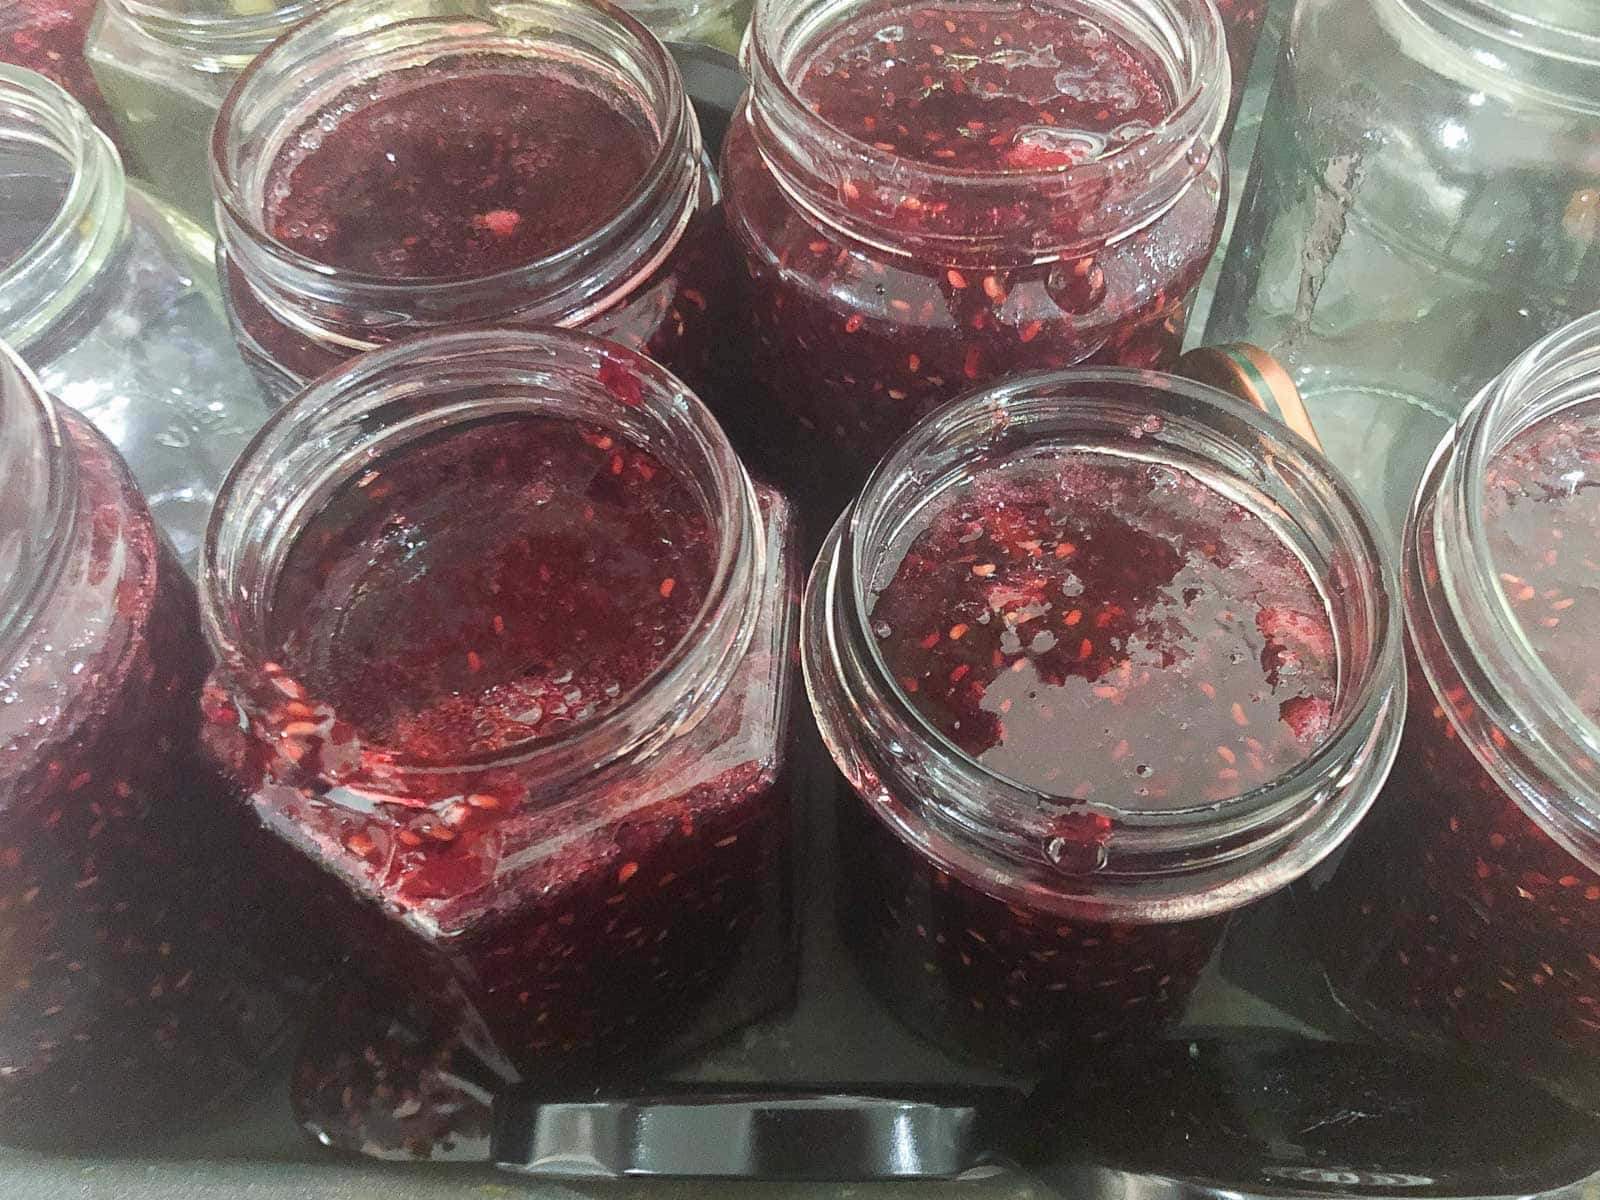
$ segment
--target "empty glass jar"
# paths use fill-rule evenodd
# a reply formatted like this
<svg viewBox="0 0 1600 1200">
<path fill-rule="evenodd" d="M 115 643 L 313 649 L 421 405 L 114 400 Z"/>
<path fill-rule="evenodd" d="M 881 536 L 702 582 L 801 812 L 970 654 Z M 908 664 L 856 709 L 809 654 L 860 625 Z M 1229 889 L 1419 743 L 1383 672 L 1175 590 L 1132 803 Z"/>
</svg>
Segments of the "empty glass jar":
<svg viewBox="0 0 1600 1200">
<path fill-rule="evenodd" d="M 1292 370 L 1328 451 L 1397 530 L 1429 453 L 1474 393 L 1537 337 L 1600 305 L 1600 187 L 1595 158 L 1600 139 L 1600 8 L 1586 0 L 1302 0 L 1297 9 L 1207 331 L 1209 341 L 1250 341 L 1266 348 Z"/>
<path fill-rule="evenodd" d="M 134 472 L 154 512 L 187 564 L 195 561 L 212 500 L 230 463 L 269 411 L 253 377 L 238 354 L 225 319 L 205 232 L 128 182 L 114 148 L 74 99 L 38 74 L 0 66 L 0 171 L 8 188 L 0 220 L 0 337 L 14 347 L 38 374 L 46 390 L 90 418 L 115 445 Z"/>
</svg>

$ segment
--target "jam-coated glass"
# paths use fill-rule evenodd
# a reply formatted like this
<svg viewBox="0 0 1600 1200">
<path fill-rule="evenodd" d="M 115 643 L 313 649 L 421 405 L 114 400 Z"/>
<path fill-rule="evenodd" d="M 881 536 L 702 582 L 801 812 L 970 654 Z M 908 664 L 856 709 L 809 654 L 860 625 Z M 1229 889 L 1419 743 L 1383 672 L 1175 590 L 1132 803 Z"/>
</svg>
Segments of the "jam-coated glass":
<svg viewBox="0 0 1600 1200">
<path fill-rule="evenodd" d="M 220 661 L 208 702 L 214 748 L 239 776 L 256 814 L 355 958 L 401 1002 L 421 1000 L 445 1037 L 464 1035 L 480 1054 L 542 1077 L 638 1063 L 725 1031 L 782 1001 L 794 984 L 789 888 L 792 646 L 797 591 L 790 508 L 778 494 L 752 484 L 706 409 L 671 375 L 633 352 L 577 333 L 485 329 L 435 334 L 364 355 L 303 392 L 268 424 L 229 479 L 212 524 L 202 591 L 203 619 Z"/>
<path fill-rule="evenodd" d="M 869 980 L 903 1019 L 945 1046 L 1013 1068 L 1039 1067 L 1087 1043 L 1149 1033 L 1178 1014 L 1234 911 L 1290 883 L 1342 843 L 1364 813 L 1394 758 L 1404 707 L 1400 637 L 1386 556 L 1349 488 L 1310 447 L 1240 402 L 1185 380 L 1116 368 L 1029 375 L 955 402 L 921 422 L 888 456 L 829 536 L 807 589 L 801 642 L 807 685 L 825 742 L 850 786 L 840 797 L 843 930 Z"/>
<path fill-rule="evenodd" d="M 873 462 L 922 415 L 964 390 L 1016 371 L 1091 362 L 1146 367 L 1166 366 L 1177 356 L 1191 295 L 1216 244 L 1223 207 L 1224 160 L 1217 146 L 1228 107 L 1229 71 L 1218 14 L 1209 0 L 896 6 L 852 0 L 773 0 L 758 7 L 744 54 L 751 91 L 723 146 L 729 224 L 745 260 L 754 382 L 750 416 L 795 477 L 832 469 L 839 477 L 830 518 L 856 490 Z"/>
<path fill-rule="evenodd" d="M 199 744 L 201 688 L 210 662 L 200 631 L 194 587 L 155 525 L 129 473 L 107 441 L 76 413 L 44 396 L 37 380 L 8 349 L 0 353 L 0 667 L 0 942 L 6 966 L 0 991 L 0 1141 L 79 1146 L 205 1106 L 241 1084 L 281 1042 L 296 1004 L 320 971 L 315 945 L 263 876 L 257 847 L 222 779 L 205 768 Z"/>
<path fill-rule="evenodd" d="M 1402 573 L 1410 655 L 1410 716 L 1396 770 L 1337 869 L 1315 874 L 1304 894 L 1312 931 L 1336 994 L 1352 1012 L 1378 1030 L 1476 1054 L 1553 1083 L 1590 1107 L 1600 1104 L 1600 957 L 1600 760 L 1590 583 L 1600 552 L 1589 501 L 1596 458 L 1595 408 L 1600 399 L 1600 316 L 1589 316 L 1538 342 L 1481 393 L 1440 447 L 1423 481 L 1405 531 Z"/>
<path fill-rule="evenodd" d="M 730 265 L 717 212 L 718 190 L 678 68 L 661 42 L 632 16 L 604 2 L 533 0 L 507 5 L 481 0 L 349 0 L 301 24 L 256 60 L 224 102 L 211 143 L 221 264 L 235 328 L 246 355 L 282 397 L 355 354 L 409 335 L 477 322 L 576 327 L 647 353 L 697 387 L 705 385 L 719 336 Z"/>
</svg>

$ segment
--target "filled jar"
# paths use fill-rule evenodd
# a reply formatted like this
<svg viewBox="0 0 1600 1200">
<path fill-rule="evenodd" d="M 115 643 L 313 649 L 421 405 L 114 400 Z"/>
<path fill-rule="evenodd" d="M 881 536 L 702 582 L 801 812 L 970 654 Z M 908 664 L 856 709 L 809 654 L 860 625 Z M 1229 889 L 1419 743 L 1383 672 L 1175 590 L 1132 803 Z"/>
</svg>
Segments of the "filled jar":
<svg viewBox="0 0 1600 1200">
<path fill-rule="evenodd" d="M 232 475 L 214 516 L 201 603 L 220 662 L 209 701 L 215 750 L 240 778 L 252 808 L 354 955 L 400 997 L 421 998 L 446 1032 L 481 1031 L 489 1052 L 538 1077 L 630 1063 L 713 1036 L 780 1003 L 793 985 L 790 909 L 790 713 L 796 585 L 790 508 L 776 492 L 753 486 L 712 417 L 673 376 L 632 352 L 581 334 L 504 330 L 442 333 L 365 355 L 304 391 L 269 423 Z"/>
<path fill-rule="evenodd" d="M 194 587 L 155 526 L 132 478 L 109 443 L 76 413 L 46 398 L 35 377 L 6 348 L 0 352 L 0 645 L 0 957 L 0 1141 L 78 1145 L 205 1105 L 242 1083 L 280 1042 L 297 1001 L 323 967 L 315 932 L 300 928 L 282 893 L 265 882 L 257 845 L 223 783 L 199 755 L 200 691 L 210 662 L 200 631 Z"/>
<path fill-rule="evenodd" d="M 705 384 L 721 330 L 728 264 L 716 203 L 718 190 L 678 68 L 661 43 L 633 18 L 606 3 L 536 0 L 509 6 L 470 0 L 349 0 L 306 22 L 257 59 L 222 106 L 212 145 L 222 263 L 235 326 L 244 351 L 282 396 L 357 353 L 410 334 L 481 321 L 577 327 L 649 354 L 696 386 Z"/>
<path fill-rule="evenodd" d="M 39 375 L 46 391 L 88 417 L 111 439 L 139 482 L 150 507 L 187 565 L 196 562 L 212 500 L 229 465 L 267 414 L 267 404 L 230 336 L 212 266 L 210 240 L 201 230 L 128 182 L 115 151 L 80 105 L 54 84 L 34 73 L 0 65 L 0 177 L 5 178 L 6 202 L 0 214 L 0 335 Z"/>
<path fill-rule="evenodd" d="M 1592 1107 L 1600 1103 L 1600 919 L 1600 666 L 1593 635 L 1600 617 L 1600 508 L 1594 483 L 1600 467 L 1600 315 L 1586 317 L 1536 344 L 1480 395 L 1438 450 L 1425 476 L 1405 532 L 1401 572 L 1411 655 L 1411 706 L 1399 762 L 1371 816 L 1333 872 L 1319 872 L 1306 897 L 1321 956 L 1339 999 L 1379 1030 L 1471 1049 L 1556 1084 Z"/>
<path fill-rule="evenodd" d="M 278 36 L 334 0 L 100 0 L 88 33 L 86 53 L 90 69 L 106 98 L 118 131 L 131 148 L 147 188 L 197 222 L 209 228 L 214 218 L 209 170 L 209 146 L 212 127 L 225 95 L 242 70 Z"/>
<path fill-rule="evenodd" d="M 1116 369 L 1035 374 L 957 401 L 924 420 L 891 452 L 829 536 L 806 593 L 802 646 L 807 685 L 824 739 L 850 787 L 840 798 L 843 934 L 875 989 L 912 1026 L 948 1047 L 1012 1068 L 1035 1068 L 1090 1043 L 1147 1033 L 1178 1014 L 1235 910 L 1290 883 L 1340 844 L 1364 814 L 1393 759 L 1405 706 L 1400 641 L 1389 566 L 1364 510 L 1323 459 L 1280 425 L 1222 394 L 1181 379 Z"/>
<path fill-rule="evenodd" d="M 1398 534 L 1429 456 L 1471 398 L 1533 341 L 1600 306 L 1600 194 L 1593 157 L 1600 127 L 1600 5 L 1582 0 L 1302 0 L 1296 8 L 1208 323 L 1207 341 L 1257 343 L 1288 367 L 1314 416 L 1327 451 Z"/>
<path fill-rule="evenodd" d="M 1231 77 L 1230 121 L 1236 113 L 1248 80 L 1269 7 L 1269 0 L 1216 0 L 1223 24 Z"/>
<path fill-rule="evenodd" d="M 95 7 L 95 0 L 11 0 L 0 13 L 0 61 L 40 73 L 69 92 L 83 104 L 100 128 L 115 132 L 116 126 L 105 100 L 88 65 L 85 51 L 87 32 Z"/>
<path fill-rule="evenodd" d="M 1011 0 L 998 4 L 953 0 L 921 8 L 860 0 L 774 0 L 758 7 L 745 58 L 752 88 L 723 148 L 729 221 L 747 265 L 759 421 L 798 474 L 838 461 L 850 495 L 879 456 L 921 416 L 956 394 L 1010 372 L 1087 362 L 1157 367 L 1177 357 L 1190 297 L 1217 242 L 1225 160 L 1216 145 L 1228 107 L 1229 73 L 1217 11 L 1209 0 Z"/>
</svg>

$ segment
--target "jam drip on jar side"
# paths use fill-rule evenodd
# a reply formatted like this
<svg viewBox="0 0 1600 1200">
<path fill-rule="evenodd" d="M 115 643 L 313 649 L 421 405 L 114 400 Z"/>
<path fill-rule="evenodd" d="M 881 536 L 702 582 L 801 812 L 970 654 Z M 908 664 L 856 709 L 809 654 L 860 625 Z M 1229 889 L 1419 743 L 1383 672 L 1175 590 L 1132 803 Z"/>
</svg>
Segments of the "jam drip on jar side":
<svg viewBox="0 0 1600 1200">
<path fill-rule="evenodd" d="M 1452 722 L 1473 716 L 1473 702 L 1463 688 L 1437 697 L 1419 662 L 1410 662 L 1410 707 L 1401 753 L 1384 791 L 1331 880 L 1313 894 L 1309 911 L 1322 958 L 1341 995 L 1364 1018 L 1432 1040 L 1441 1031 L 1566 1089 L 1590 1107 L 1600 1102 L 1594 1080 L 1600 1047 L 1600 877 L 1552 839 L 1486 771 Z M 1600 402 L 1588 401 L 1528 427 L 1500 451 L 1487 469 L 1484 517 L 1499 583 L 1532 646 L 1578 708 L 1593 718 L 1600 713 L 1600 664 L 1592 640 L 1600 615 Z"/>
<path fill-rule="evenodd" d="M 788 784 L 782 754 L 749 760 L 706 746 L 664 778 L 574 783 L 572 796 L 529 798 L 533 783 L 514 755 L 584 726 L 625 701 L 680 644 L 709 592 L 714 553 L 704 506 L 663 461 L 617 434 L 564 419 L 515 417 L 489 420 L 413 443 L 344 485 L 300 534 L 277 587 L 282 703 L 267 737 L 242 746 L 231 703 L 213 694 L 217 749 L 257 781 L 257 811 L 310 853 L 305 884 L 323 895 L 329 919 L 399 997 L 421 997 L 444 1038 L 468 1022 L 484 1027 L 496 1053 L 543 1077 L 646 1057 L 686 1033 L 731 974 L 787 923 Z M 398 758 L 441 768 L 398 794 L 388 767 Z M 778 987 L 788 968 L 774 962 L 751 994 Z M 660 798 L 622 813 L 644 791 Z"/>
<path fill-rule="evenodd" d="M 133 494 L 131 483 L 109 447 L 77 417 L 62 411 L 85 494 L 78 520 L 93 523 L 86 573 L 68 586 L 92 590 L 113 571 L 123 572 L 109 621 L 56 632 L 83 652 L 81 689 L 44 725 L 47 734 L 3 747 L 8 798 L 0 816 L 0 957 L 6 964 L 0 1008 L 0 1120 L 7 1141 L 88 1142 L 205 1105 L 247 1079 L 283 1036 L 294 1004 L 329 963 L 318 938 L 301 930 L 263 871 L 259 844 L 236 797 L 197 755 L 200 687 L 209 666 L 191 582 Z M 24 703 L 62 694 L 49 649 L 0 684 Z M 81 613 L 69 595 L 57 611 L 75 622 Z"/>
<path fill-rule="evenodd" d="M 910 700 L 942 734 L 992 772 L 1062 800 L 1058 863 L 1090 869 L 1112 819 L 1079 800 L 1158 812 L 1227 799 L 1282 775 L 1307 756 L 1328 734 L 1337 676 L 1331 617 L 1306 568 L 1262 519 L 1183 470 L 1097 452 L 1039 455 L 985 467 L 958 497 L 939 502 L 873 600 L 871 626 L 887 665 Z M 980 883 L 938 868 L 850 797 L 845 800 L 846 932 L 866 966 L 913 1021 L 983 1058 L 1014 1066 L 1036 1064 L 1074 1046 L 1148 1029 L 1177 1014 L 1221 936 L 1226 918 L 1146 925 L 1066 919 L 996 897 Z"/>
<path fill-rule="evenodd" d="M 644 114 L 588 85 L 549 69 L 441 75 L 429 70 L 388 82 L 386 95 L 343 114 L 328 131 L 290 141 L 273 165 L 268 184 L 268 224 L 275 237 L 304 256 L 337 268 L 386 277 L 441 278 L 482 275 L 524 264 L 574 244 L 617 212 L 644 176 L 656 152 L 657 139 Z"/>
</svg>

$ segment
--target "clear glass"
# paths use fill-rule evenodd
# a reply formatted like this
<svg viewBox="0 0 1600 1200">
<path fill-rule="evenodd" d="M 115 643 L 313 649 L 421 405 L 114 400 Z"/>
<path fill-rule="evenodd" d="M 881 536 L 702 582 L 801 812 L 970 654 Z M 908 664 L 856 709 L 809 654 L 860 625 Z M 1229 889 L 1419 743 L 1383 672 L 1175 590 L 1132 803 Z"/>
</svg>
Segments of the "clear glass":
<svg viewBox="0 0 1600 1200">
<path fill-rule="evenodd" d="M 1398 532 L 1430 452 L 1473 395 L 1531 342 L 1600 304 L 1600 192 L 1595 189 L 1593 147 L 1600 132 L 1600 9 L 1585 0 L 1304 0 L 1296 9 L 1207 332 L 1207 341 L 1252 341 L 1288 366 L 1306 400 L 1328 452 Z"/>
<path fill-rule="evenodd" d="M 1390 564 L 1362 507 L 1326 461 L 1275 423 L 1227 396 L 1173 377 L 1115 369 L 1035 374 L 956 401 L 922 422 L 891 452 L 829 535 L 809 583 L 801 624 L 806 684 L 823 738 L 850 787 L 840 800 L 845 892 L 841 904 L 845 936 L 880 993 L 907 1022 L 946 1046 L 1012 1067 L 1037 1066 L 1089 1041 L 1146 1033 L 1178 1013 L 1222 935 L 1229 913 L 1289 884 L 1341 844 L 1364 814 L 1394 759 L 1405 707 L 1399 626 Z M 917 708 L 880 650 L 873 606 L 923 509 L 943 494 L 963 496 L 987 464 L 1058 453 L 1102 452 L 1125 462 L 1180 469 L 1259 517 L 1303 567 L 1326 605 L 1337 651 L 1326 737 L 1286 772 L 1229 799 L 1053 795 L 982 765 Z M 1084 611 L 1061 614 L 1076 633 L 1100 628 L 1086 584 Z M 1089 681 L 1116 689 L 1111 669 Z M 1056 614 L 1048 611 L 1037 628 L 1059 629 Z M 960 624 L 945 636 L 965 639 L 971 630 Z"/>
<path fill-rule="evenodd" d="M 96 0 L 11 0 L 0 12 L 0 62 L 39 72 L 69 92 L 87 109 L 95 123 L 115 136 L 117 127 L 85 57 L 85 43 Z"/>
<path fill-rule="evenodd" d="M 1398 768 L 1337 870 L 1320 872 L 1306 897 L 1315 937 L 1336 994 L 1356 1015 L 1380 1031 L 1470 1050 L 1551 1082 L 1591 1108 L 1600 1103 L 1600 1021 L 1595 1010 L 1600 895 L 1600 731 L 1535 651 L 1506 591 L 1529 585 L 1507 581 L 1492 552 L 1483 510 L 1489 472 L 1502 448 L 1525 429 L 1600 396 L 1600 315 L 1590 315 L 1533 346 L 1480 395 L 1439 447 L 1419 490 L 1405 533 L 1402 572 L 1411 654 L 1411 712 Z M 1579 542 L 1570 552 L 1585 557 L 1594 549 Z"/>
<path fill-rule="evenodd" d="M 0 1005 L 0 1121 L 7 1143 L 84 1144 L 198 1108 L 240 1085 L 278 1044 L 296 1004 L 318 975 L 317 939 L 300 928 L 260 869 L 257 846 L 221 781 L 198 760 L 199 696 L 210 661 L 200 632 L 194 587 L 156 529 L 129 473 L 104 438 L 72 411 L 46 398 L 33 375 L 7 350 L 0 350 L 0 563 L 5 569 L 0 588 L 0 946 L 5 947 L 5 1003 Z"/>
<path fill-rule="evenodd" d="M 699 1043 L 786 1000 L 794 982 L 789 870 L 791 803 L 790 707 L 794 687 L 795 533 L 785 501 L 752 484 L 707 410 L 667 372 L 625 349 L 574 333 L 493 329 L 437 334 L 366 355 L 319 381 L 274 417 L 232 474 L 213 519 L 202 589 L 203 620 L 218 657 L 212 743 L 238 776 L 256 815 L 325 906 L 326 922 L 397 999 L 418 999 L 450 1036 L 462 1030 L 485 1058 L 537 1073 L 586 1072 Z M 490 695 L 474 689 L 477 715 L 426 751 L 412 733 L 387 733 L 310 692 L 314 661 L 285 642 L 281 624 L 302 610 L 291 596 L 309 581 L 286 565 L 330 496 L 349 484 L 376 503 L 399 486 L 416 554 L 469 535 L 426 495 L 444 486 L 390 464 L 493 419 L 552 419 L 589 429 L 587 445 L 647 447 L 703 506 L 714 564 L 699 612 L 644 680 L 598 711 L 588 703 L 539 735 L 474 749 Z M 564 511 L 495 530 L 479 561 L 520 537 L 544 538 L 537 522 L 577 518 Z M 642 613 L 588 640 L 583 669 L 617 639 L 649 636 Z M 349 651 L 356 635 L 342 622 L 339 644 L 354 655 L 340 670 L 372 675 L 396 648 Z M 541 617 L 509 600 L 491 640 Z M 620 450 L 608 474 L 625 471 Z"/>
<path fill-rule="evenodd" d="M 283 397 L 355 354 L 411 334 L 484 321 L 575 327 L 646 352 L 697 387 L 707 382 L 724 319 L 730 266 L 716 209 L 719 187 L 702 151 L 698 126 L 675 62 L 650 31 L 616 8 L 567 0 L 526 0 L 510 6 L 484 0 L 352 0 L 301 25 L 249 68 L 221 110 L 212 145 L 222 265 L 238 340 L 275 393 Z M 462 79 L 509 64 L 550 63 L 641 109 L 659 140 L 643 176 L 612 218 L 579 240 L 534 261 L 479 275 L 389 277 L 330 267 L 286 245 L 268 228 L 266 195 L 280 151 L 290 139 L 322 139 L 352 108 L 346 98 L 355 88 L 372 98 L 429 70 L 437 80 Z M 399 201 L 392 212 L 366 218 L 399 224 L 409 219 L 408 205 Z"/>
<path fill-rule="evenodd" d="M 831 471 L 840 476 L 825 500 L 828 519 L 853 495 L 873 462 L 922 415 L 965 389 L 1018 370 L 1092 362 L 1158 367 L 1175 359 L 1186 323 L 1189 299 L 1215 247 L 1223 211 L 1225 156 L 1218 147 L 1229 99 L 1229 70 L 1216 8 L 1205 0 L 1072 1 L 1060 12 L 1089 16 L 1136 48 L 1175 99 L 1170 117 L 1119 148 L 1074 162 L 983 170 L 932 165 L 844 133 L 815 114 L 798 91 L 818 42 L 833 31 L 894 9 L 860 0 L 773 0 L 758 6 L 745 56 L 752 89 L 727 138 L 722 156 L 729 223 L 747 265 L 754 378 L 761 398 L 748 415 L 763 428 L 756 444 L 779 448 L 772 469 L 801 485 Z"/>
<path fill-rule="evenodd" d="M 752 13 L 753 0 L 667 0 L 663 2 L 648 0 L 626 0 L 620 5 L 643 22 L 664 41 L 707 44 L 731 54 L 737 54 Z"/>
<path fill-rule="evenodd" d="M 268 413 L 266 402 L 232 342 L 210 261 L 211 241 L 200 229 L 126 182 L 116 151 L 73 99 L 37 74 L 0 66 L 0 172 L 7 178 L 7 204 L 0 226 L 0 334 L 39 375 L 47 391 L 90 418 L 115 445 L 134 472 L 157 519 L 189 566 L 196 561 L 213 497 L 230 463 Z"/>
<path fill-rule="evenodd" d="M 208 229 L 214 220 L 208 153 L 212 126 L 226 94 L 245 67 L 279 35 L 334 0 L 99 0 L 87 37 L 86 57 L 147 190 Z"/>
</svg>

